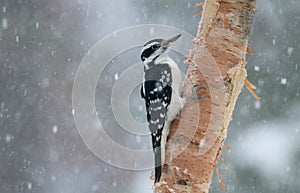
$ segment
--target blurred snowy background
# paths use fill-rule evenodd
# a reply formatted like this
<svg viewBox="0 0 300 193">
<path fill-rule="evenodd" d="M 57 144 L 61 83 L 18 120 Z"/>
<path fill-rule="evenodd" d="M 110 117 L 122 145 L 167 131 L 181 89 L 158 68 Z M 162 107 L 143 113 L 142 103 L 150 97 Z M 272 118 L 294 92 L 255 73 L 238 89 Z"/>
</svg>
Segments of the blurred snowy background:
<svg viewBox="0 0 300 193">
<path fill-rule="evenodd" d="M 199 17 L 193 17 L 193 7 L 197 1 L 187 0 L 127 0 L 121 1 L 85 0 L 0 0 L 0 83 L 1 87 L 0 98 L 0 192 L 31 193 L 128 193 L 151 192 L 152 183 L 149 179 L 151 170 L 143 171 L 128 171 L 111 166 L 101 161 L 85 146 L 76 129 L 72 113 L 72 86 L 76 71 L 83 57 L 94 44 L 115 30 L 134 25 L 152 23 L 175 26 L 192 34 L 196 33 Z M 299 75 L 300 61 L 299 48 L 300 42 L 300 1 L 294 0 L 266 0 L 258 2 L 256 15 L 250 39 L 250 47 L 255 51 L 255 55 L 247 57 L 248 63 L 247 67 L 249 80 L 258 86 L 257 92 L 263 100 L 256 102 L 247 90 L 243 89 L 235 109 L 233 119 L 229 127 L 227 143 L 231 148 L 231 154 L 224 150 L 225 162 L 229 169 L 220 168 L 224 176 L 224 181 L 230 193 L 300 193 L 300 99 L 300 79 Z M 219 186 L 215 176 L 210 191 L 214 193 L 224 192 Z M 137 138 L 137 144 L 149 146 L 148 138 Z M 119 76 L 115 74 L 106 80 L 109 88 Z M 117 137 L 125 143 L 133 140 L 122 135 Z M 95 97 L 101 110 L 101 97 Z"/>
</svg>

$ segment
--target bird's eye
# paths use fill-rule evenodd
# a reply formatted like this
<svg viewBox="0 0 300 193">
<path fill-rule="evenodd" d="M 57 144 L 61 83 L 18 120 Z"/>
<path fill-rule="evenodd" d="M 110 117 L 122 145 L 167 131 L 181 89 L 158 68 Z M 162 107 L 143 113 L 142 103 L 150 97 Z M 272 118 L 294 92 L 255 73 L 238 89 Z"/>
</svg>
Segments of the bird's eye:
<svg viewBox="0 0 300 193">
<path fill-rule="evenodd" d="M 154 45 L 150 48 L 154 49 L 158 49 L 160 47 L 158 45 Z"/>
</svg>

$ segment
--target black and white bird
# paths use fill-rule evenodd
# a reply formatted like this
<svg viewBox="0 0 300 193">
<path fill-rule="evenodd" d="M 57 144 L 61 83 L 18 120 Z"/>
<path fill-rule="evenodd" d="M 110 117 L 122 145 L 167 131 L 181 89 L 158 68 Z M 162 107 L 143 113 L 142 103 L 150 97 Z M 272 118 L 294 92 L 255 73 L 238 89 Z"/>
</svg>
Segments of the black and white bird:
<svg viewBox="0 0 300 193">
<path fill-rule="evenodd" d="M 155 183 L 159 182 L 162 174 L 162 167 L 165 162 L 165 147 L 171 123 L 183 107 L 186 100 L 180 97 L 181 91 L 181 73 L 179 68 L 175 62 L 168 56 L 168 48 L 182 35 L 180 34 L 166 40 L 162 39 L 155 39 L 148 42 L 144 45 L 141 51 L 141 59 L 144 64 L 144 72 L 143 83 L 141 89 L 141 96 L 145 101 L 146 110 L 149 127 L 151 133 L 153 149 L 155 161 Z"/>
</svg>

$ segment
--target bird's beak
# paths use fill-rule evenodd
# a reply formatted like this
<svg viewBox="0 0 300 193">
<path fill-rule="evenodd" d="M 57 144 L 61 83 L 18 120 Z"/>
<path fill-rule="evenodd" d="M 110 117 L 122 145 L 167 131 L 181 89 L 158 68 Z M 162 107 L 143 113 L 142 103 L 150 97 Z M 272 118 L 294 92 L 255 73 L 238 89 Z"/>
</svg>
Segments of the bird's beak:
<svg viewBox="0 0 300 193">
<path fill-rule="evenodd" d="M 162 41 L 161 44 L 162 47 L 167 48 L 168 47 L 174 42 L 182 35 L 180 34 L 177 35 L 167 40 Z"/>
</svg>

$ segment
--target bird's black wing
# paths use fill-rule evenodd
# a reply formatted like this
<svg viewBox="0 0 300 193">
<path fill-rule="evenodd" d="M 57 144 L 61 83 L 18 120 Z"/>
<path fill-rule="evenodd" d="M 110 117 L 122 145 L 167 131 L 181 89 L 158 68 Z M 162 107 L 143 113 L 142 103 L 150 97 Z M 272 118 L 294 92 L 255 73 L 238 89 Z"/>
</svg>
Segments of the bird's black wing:
<svg viewBox="0 0 300 193">
<path fill-rule="evenodd" d="M 161 140 L 162 132 L 166 119 L 168 106 L 169 106 L 171 102 L 172 90 L 171 85 L 172 81 L 171 70 L 168 65 L 161 65 L 157 67 L 154 67 L 149 71 L 145 73 L 145 80 L 141 88 L 141 95 L 144 99 L 147 113 L 147 120 L 149 124 L 149 128 L 151 133 L 152 139 L 153 150 L 155 155 L 155 182 L 159 182 L 161 175 Z"/>
</svg>

